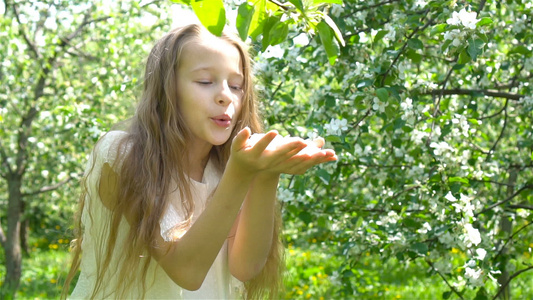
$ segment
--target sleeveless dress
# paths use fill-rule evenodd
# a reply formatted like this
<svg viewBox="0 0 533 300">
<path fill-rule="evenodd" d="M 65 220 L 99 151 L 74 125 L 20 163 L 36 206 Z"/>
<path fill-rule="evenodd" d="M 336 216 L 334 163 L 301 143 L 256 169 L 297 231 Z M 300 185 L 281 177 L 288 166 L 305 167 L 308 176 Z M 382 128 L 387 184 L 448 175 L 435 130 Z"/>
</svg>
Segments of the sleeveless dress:
<svg viewBox="0 0 533 300">
<path fill-rule="evenodd" d="M 92 294 L 96 279 L 97 270 L 101 267 L 97 257 L 101 257 L 106 244 L 106 238 L 108 231 L 108 221 L 111 213 L 102 203 L 98 193 L 99 179 L 103 164 L 107 163 L 112 167 L 118 151 L 118 144 L 121 138 L 125 137 L 127 133 L 120 131 L 111 131 L 102 138 L 89 158 L 86 171 L 92 170 L 86 181 L 87 191 L 86 201 L 82 214 L 82 221 L 84 228 L 80 268 L 81 274 L 69 299 L 88 299 Z M 243 284 L 230 274 L 228 266 L 227 241 L 225 242 L 209 271 L 200 289 L 192 292 L 182 288 L 173 282 L 159 265 L 155 259 L 151 258 L 140 257 L 139 259 L 150 259 L 146 276 L 145 284 L 146 288 L 144 298 L 149 299 L 231 299 L 242 298 Z M 124 246 L 129 228 L 127 221 L 123 218 L 120 223 L 116 245 L 101 288 L 95 298 L 100 299 L 108 298 L 113 299 L 118 298 L 113 289 L 121 280 L 118 276 L 118 267 L 121 262 L 121 250 Z M 204 177 L 202 182 L 192 181 L 192 195 L 195 202 L 195 210 L 192 221 L 194 222 L 204 209 L 208 198 L 216 188 L 221 176 L 210 160 L 204 171 Z M 171 194 L 172 203 L 160 221 L 161 235 L 166 241 L 170 241 L 177 235 L 176 231 L 185 220 L 179 205 L 179 192 Z M 129 299 L 140 299 L 142 294 L 140 284 L 133 283 L 124 296 Z M 129 150 L 127 145 L 120 150 L 119 159 Z M 122 161 L 118 161 L 116 166 L 120 167 Z"/>
</svg>

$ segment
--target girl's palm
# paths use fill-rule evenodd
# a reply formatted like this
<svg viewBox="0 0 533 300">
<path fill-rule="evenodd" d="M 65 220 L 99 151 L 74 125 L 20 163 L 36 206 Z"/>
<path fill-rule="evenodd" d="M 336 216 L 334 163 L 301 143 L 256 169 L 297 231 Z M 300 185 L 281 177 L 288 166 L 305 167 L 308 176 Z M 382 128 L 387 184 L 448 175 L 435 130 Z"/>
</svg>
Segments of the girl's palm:
<svg viewBox="0 0 533 300">
<path fill-rule="evenodd" d="M 302 174 L 310 168 L 318 164 L 338 159 L 333 150 L 321 150 L 325 140 L 321 139 L 313 141 L 305 141 L 300 138 L 293 138 L 277 139 L 273 141 L 279 134 L 275 131 L 271 131 L 264 135 L 255 143 L 249 140 L 251 134 L 249 129 L 247 127 L 237 134 L 232 144 L 232 159 L 242 168 L 251 172 L 261 172 L 295 174 Z"/>
</svg>

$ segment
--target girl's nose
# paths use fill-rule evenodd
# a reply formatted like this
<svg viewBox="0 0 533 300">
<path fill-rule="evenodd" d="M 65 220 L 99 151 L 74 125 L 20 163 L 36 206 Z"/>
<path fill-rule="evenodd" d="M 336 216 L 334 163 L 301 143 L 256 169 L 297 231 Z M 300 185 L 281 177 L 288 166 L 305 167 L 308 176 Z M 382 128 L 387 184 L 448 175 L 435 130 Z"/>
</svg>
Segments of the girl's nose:
<svg viewBox="0 0 533 300">
<path fill-rule="evenodd" d="M 233 95 L 231 89 L 226 81 L 225 83 L 222 83 L 222 87 L 220 90 L 220 91 L 216 97 L 216 103 L 220 105 L 227 105 L 232 102 L 232 99 Z"/>
</svg>

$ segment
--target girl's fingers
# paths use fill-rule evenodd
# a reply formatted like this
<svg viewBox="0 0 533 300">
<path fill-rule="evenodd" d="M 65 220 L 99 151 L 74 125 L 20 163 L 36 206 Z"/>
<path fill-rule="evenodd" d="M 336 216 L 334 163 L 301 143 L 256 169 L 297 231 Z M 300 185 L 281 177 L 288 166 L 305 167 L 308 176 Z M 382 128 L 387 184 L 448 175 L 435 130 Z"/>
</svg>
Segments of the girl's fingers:
<svg viewBox="0 0 533 300">
<path fill-rule="evenodd" d="M 307 146 L 306 142 L 300 139 L 295 139 L 291 141 L 280 146 L 275 150 L 277 151 L 279 155 L 284 156 L 288 156 L 290 157 L 296 154 Z"/>
<path fill-rule="evenodd" d="M 245 147 L 247 141 L 251 134 L 250 128 L 246 127 L 240 131 L 235 137 L 233 140 L 232 145 L 232 149 L 236 151 L 237 150 L 239 150 Z"/>
<path fill-rule="evenodd" d="M 312 141 L 315 145 L 316 147 L 321 148 L 324 146 L 325 142 L 325 140 L 324 139 L 320 137 L 320 138 L 315 139 Z"/>
<path fill-rule="evenodd" d="M 257 153 L 260 153 L 264 151 L 272 141 L 278 134 L 278 132 L 274 130 L 272 130 L 265 134 L 253 147 L 253 151 Z"/>
</svg>

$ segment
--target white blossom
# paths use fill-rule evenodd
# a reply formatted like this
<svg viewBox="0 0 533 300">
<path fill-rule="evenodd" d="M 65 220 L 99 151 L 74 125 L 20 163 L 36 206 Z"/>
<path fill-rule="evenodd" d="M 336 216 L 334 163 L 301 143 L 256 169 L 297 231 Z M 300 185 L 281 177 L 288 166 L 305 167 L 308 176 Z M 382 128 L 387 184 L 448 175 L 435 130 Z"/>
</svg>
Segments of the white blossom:
<svg viewBox="0 0 533 300">
<path fill-rule="evenodd" d="M 344 13 L 344 7 L 343 9 L 342 5 L 337 4 L 333 4 L 330 11 L 331 15 L 336 16 L 334 17 L 338 17 L 340 16 L 343 11 Z"/>
<path fill-rule="evenodd" d="M 295 198 L 295 197 L 292 191 L 289 189 L 280 188 L 278 191 L 277 195 L 279 200 L 283 202 L 289 202 L 294 200 Z"/>
<path fill-rule="evenodd" d="M 341 120 L 335 119 L 331 119 L 330 123 L 325 125 L 324 128 L 325 128 L 328 135 L 341 135 L 343 131 L 347 130 L 348 129 L 347 124 L 347 120 L 345 119 L 339 119 Z"/>
<path fill-rule="evenodd" d="M 484 286 L 483 277 L 481 276 L 483 272 L 480 268 L 475 268 L 466 267 L 465 270 L 465 278 L 467 278 L 470 284 L 474 286 Z"/>
<path fill-rule="evenodd" d="M 376 111 L 378 111 L 382 113 L 385 112 L 385 109 L 388 105 L 388 103 L 379 101 L 381 100 L 378 99 L 380 98 L 374 97 L 374 102 L 372 106 L 372 108 Z"/>
<path fill-rule="evenodd" d="M 478 248 L 477 250 L 476 248 L 476 254 L 477 254 L 476 258 L 480 260 L 483 260 L 485 257 L 487 253 L 487 251 L 486 250 L 482 248 Z"/>
<path fill-rule="evenodd" d="M 466 231 L 465 242 L 467 242 L 467 247 L 470 247 L 472 243 L 473 244 L 477 246 L 481 241 L 481 237 L 478 229 L 474 228 L 471 223 L 465 223 L 464 227 Z"/>
<path fill-rule="evenodd" d="M 388 23 L 387 23 L 384 28 L 384 29 L 388 31 L 388 33 L 383 37 L 391 41 L 395 41 L 396 39 L 396 32 L 395 28 Z"/>
<path fill-rule="evenodd" d="M 446 142 L 442 141 L 443 142 L 432 142 L 430 145 L 431 148 L 434 148 L 434 151 L 435 155 L 439 156 L 443 154 L 444 152 L 449 151 L 453 152 L 456 150 L 450 146 Z"/>
<path fill-rule="evenodd" d="M 455 239 L 453 235 L 448 232 L 445 232 L 445 233 L 439 236 L 438 238 L 441 243 L 449 247 L 451 247 L 455 246 Z"/>
<path fill-rule="evenodd" d="M 474 29 L 476 28 L 476 24 L 479 20 L 480 19 L 476 19 L 477 13 L 475 12 L 468 12 L 463 8 L 458 12 L 454 12 L 452 13 L 452 17 L 447 20 L 447 23 L 451 25 L 461 25 L 465 27 L 470 29 Z"/>
</svg>

